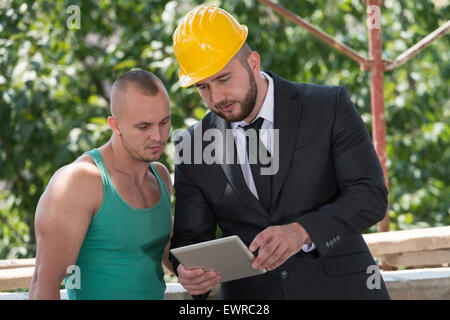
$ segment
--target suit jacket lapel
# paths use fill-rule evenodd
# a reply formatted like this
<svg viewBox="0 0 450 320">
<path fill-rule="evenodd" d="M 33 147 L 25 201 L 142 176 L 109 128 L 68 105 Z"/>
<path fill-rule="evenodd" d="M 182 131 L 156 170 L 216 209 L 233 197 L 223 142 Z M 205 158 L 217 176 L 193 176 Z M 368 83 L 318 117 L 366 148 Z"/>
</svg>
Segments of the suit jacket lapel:
<svg viewBox="0 0 450 320">
<path fill-rule="evenodd" d="M 263 215 L 267 215 L 267 211 L 265 209 L 259 201 L 253 194 L 248 187 L 243 176 L 242 170 L 240 164 L 237 162 L 236 151 L 234 148 L 235 155 L 234 160 L 232 164 L 221 163 L 220 165 L 229 183 L 233 189 L 236 195 L 239 197 L 251 207 Z M 214 125 L 217 129 L 221 131 L 223 137 L 227 137 L 226 132 L 227 128 L 231 130 L 229 123 L 223 119 L 218 116 L 214 115 Z M 232 142 L 235 148 L 234 138 Z M 225 150 L 225 146 L 222 148 Z"/>
<path fill-rule="evenodd" d="M 272 185 L 272 206 L 274 205 L 285 179 L 286 179 L 292 157 L 296 143 L 296 139 L 300 121 L 302 109 L 302 105 L 299 99 L 298 91 L 296 89 L 292 84 L 287 81 L 280 78 L 276 75 L 270 72 L 266 72 L 274 79 L 274 128 L 279 130 L 279 168 L 278 173 L 273 176 Z"/>
</svg>

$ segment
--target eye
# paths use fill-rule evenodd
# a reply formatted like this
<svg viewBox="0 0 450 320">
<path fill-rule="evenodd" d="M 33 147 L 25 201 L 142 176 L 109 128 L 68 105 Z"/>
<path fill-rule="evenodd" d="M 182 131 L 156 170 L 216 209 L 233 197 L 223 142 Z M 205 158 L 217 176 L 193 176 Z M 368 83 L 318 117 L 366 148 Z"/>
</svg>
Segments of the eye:
<svg viewBox="0 0 450 320">
<path fill-rule="evenodd" d="M 227 82 L 230 78 L 231 77 L 225 77 L 227 78 L 222 78 L 218 80 L 219 83 L 223 83 Z"/>
</svg>

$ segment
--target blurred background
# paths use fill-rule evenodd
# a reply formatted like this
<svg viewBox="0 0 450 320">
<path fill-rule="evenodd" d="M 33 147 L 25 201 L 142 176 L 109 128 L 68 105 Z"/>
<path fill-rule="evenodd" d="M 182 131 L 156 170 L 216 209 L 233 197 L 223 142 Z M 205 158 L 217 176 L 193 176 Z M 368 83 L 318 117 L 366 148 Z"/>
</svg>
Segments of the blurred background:
<svg viewBox="0 0 450 320">
<path fill-rule="evenodd" d="M 361 70 L 358 64 L 320 41 L 258 2 L 249 0 L 199 1 L 194 0 L 176 1 L 153 0 L 149 1 L 108 0 L 88 1 L 34 1 L 0 0 L 0 259 L 35 257 L 34 213 L 38 200 L 54 172 L 60 167 L 73 161 L 84 152 L 107 142 L 111 133 L 107 122 L 110 86 L 119 75 L 134 68 L 148 70 L 156 74 L 166 84 L 171 100 L 172 130 L 188 127 L 208 113 L 195 88 L 179 88 L 178 69 L 172 50 L 172 34 L 180 18 L 196 5 L 206 3 L 215 4 L 230 12 L 249 29 L 248 44 L 261 55 L 263 70 L 270 70 L 288 80 L 333 85 L 345 85 L 371 133 L 370 88 L 369 72 Z M 450 225 L 450 89 L 449 35 L 441 38 L 400 68 L 385 73 L 384 82 L 389 182 L 390 230 L 399 230 Z M 383 58 L 392 60 L 450 18 L 449 0 L 387 1 L 381 9 L 384 49 Z M 365 3 L 361 0 L 279 0 L 274 1 L 348 45 L 364 56 L 368 56 L 368 41 Z M 173 172 L 173 143 L 169 140 L 162 162 Z M 374 226 L 366 232 L 376 232 Z"/>
</svg>

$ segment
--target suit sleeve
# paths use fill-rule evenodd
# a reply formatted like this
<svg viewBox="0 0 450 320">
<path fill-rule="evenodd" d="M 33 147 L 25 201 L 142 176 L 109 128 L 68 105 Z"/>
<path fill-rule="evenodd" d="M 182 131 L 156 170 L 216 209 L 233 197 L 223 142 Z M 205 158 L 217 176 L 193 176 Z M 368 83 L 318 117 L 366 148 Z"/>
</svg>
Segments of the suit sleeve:
<svg viewBox="0 0 450 320">
<path fill-rule="evenodd" d="M 337 98 L 335 119 L 332 131 L 331 156 L 333 163 L 337 183 L 339 190 L 339 195 L 334 202 L 323 206 L 315 211 L 296 219 L 307 231 L 314 242 L 321 256 L 325 255 L 332 251 L 337 242 L 344 242 L 346 237 L 353 234 L 360 234 L 364 231 L 384 218 L 386 213 L 388 192 L 384 182 L 382 168 L 364 123 L 351 101 L 348 93 L 345 87 L 340 87 Z"/>
</svg>

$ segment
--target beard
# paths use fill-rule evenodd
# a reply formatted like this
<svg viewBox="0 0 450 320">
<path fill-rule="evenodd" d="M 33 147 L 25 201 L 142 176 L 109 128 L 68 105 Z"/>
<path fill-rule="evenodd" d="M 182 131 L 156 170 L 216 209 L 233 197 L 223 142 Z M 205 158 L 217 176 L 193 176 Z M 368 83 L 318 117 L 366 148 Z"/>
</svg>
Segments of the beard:
<svg viewBox="0 0 450 320">
<path fill-rule="evenodd" d="M 247 118 L 255 108 L 255 104 L 257 95 L 257 89 L 255 77 L 251 71 L 250 67 L 246 61 L 244 65 L 246 69 L 249 76 L 249 80 L 250 88 L 245 97 L 242 101 L 235 100 L 227 101 L 223 101 L 215 105 L 215 110 L 211 109 L 215 114 L 224 119 L 230 122 L 238 122 L 243 120 Z M 225 113 L 221 111 L 221 107 L 232 103 L 238 103 L 241 107 L 239 114 L 234 116 Z"/>
</svg>

